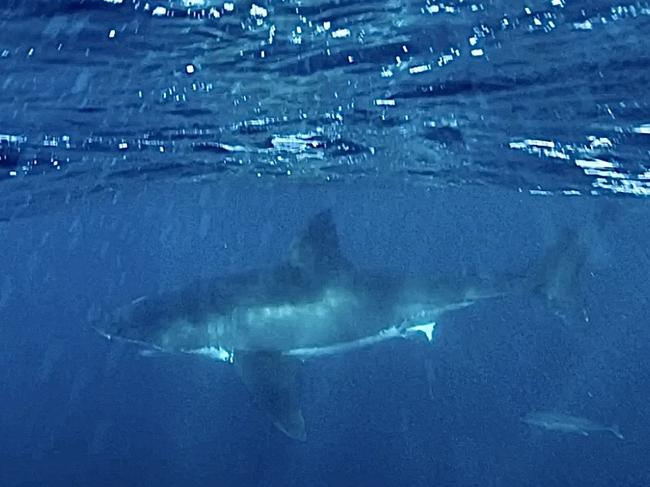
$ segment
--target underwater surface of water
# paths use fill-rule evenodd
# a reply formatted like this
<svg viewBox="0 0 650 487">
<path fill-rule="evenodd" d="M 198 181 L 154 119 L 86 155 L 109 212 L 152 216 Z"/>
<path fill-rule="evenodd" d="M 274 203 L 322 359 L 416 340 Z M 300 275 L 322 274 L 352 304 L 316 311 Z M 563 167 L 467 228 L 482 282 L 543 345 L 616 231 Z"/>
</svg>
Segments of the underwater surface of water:
<svg viewBox="0 0 650 487">
<path fill-rule="evenodd" d="M 118 192 L 125 183 L 167 180 L 191 182 L 239 177 L 317 182 L 380 178 L 436 186 L 485 184 L 545 193 L 647 195 L 650 116 L 647 93 L 649 56 L 644 38 L 650 30 L 650 8 L 646 2 L 629 3 L 544 1 L 436 2 L 430 0 L 221 2 L 191 0 L 164 2 L 81 0 L 24 2 L 3 0 L 0 22 L 0 67 L 2 74 L 0 130 L 3 216 L 39 210 L 35 199 L 54 206 L 98 192 Z"/>
</svg>

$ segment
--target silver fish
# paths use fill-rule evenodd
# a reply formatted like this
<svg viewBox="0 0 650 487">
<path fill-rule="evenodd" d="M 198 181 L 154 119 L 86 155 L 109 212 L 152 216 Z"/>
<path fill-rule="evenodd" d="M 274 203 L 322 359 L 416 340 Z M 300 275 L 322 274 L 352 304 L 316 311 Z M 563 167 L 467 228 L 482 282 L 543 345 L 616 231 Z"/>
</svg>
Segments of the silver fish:
<svg viewBox="0 0 650 487">
<path fill-rule="evenodd" d="M 585 418 L 554 412 L 541 412 L 531 412 L 521 419 L 524 423 L 550 431 L 578 434 L 585 436 L 589 436 L 592 432 L 607 432 L 612 434 L 622 441 L 624 438 L 619 429 L 618 425 L 614 424 L 610 426 L 606 426 Z"/>
</svg>

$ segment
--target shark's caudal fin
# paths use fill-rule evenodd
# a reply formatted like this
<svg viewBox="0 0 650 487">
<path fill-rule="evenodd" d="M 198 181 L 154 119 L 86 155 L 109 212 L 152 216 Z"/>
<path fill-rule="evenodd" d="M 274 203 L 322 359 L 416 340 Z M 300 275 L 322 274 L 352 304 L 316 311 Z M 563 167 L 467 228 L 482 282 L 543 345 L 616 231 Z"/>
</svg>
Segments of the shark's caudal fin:
<svg viewBox="0 0 650 487">
<path fill-rule="evenodd" d="M 275 426 L 290 438 L 302 441 L 306 440 L 305 422 L 300 408 L 298 394 L 298 374 L 301 363 L 298 359 L 284 356 L 277 352 L 234 352 L 234 363 L 239 371 L 244 383 L 251 393 L 256 404 L 269 414 Z"/>
<path fill-rule="evenodd" d="M 561 318 L 565 320 L 570 316 L 575 317 L 580 316 L 584 319 L 583 303 L 580 294 L 582 276 L 587 258 L 588 250 L 586 244 L 578 233 L 570 228 L 561 232 L 560 237 L 545 253 L 542 259 L 533 268 L 529 275 L 531 284 L 534 292 L 544 298 L 556 311 Z"/>
</svg>

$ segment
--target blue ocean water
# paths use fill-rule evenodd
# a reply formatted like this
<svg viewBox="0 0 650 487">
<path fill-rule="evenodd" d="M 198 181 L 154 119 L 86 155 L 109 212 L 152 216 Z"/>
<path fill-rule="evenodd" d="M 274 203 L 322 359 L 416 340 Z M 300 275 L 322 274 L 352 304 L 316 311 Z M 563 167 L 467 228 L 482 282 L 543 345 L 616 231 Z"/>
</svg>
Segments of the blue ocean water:
<svg viewBox="0 0 650 487">
<path fill-rule="evenodd" d="M 0 0 L 0 486 L 397 486 L 650 486 L 649 439 L 650 334 L 648 327 L 650 148 L 649 54 L 650 4 L 572 1 L 272 1 Z M 301 374 L 300 395 L 309 437 L 301 443 L 281 434 L 253 403 L 233 367 L 201 357 L 139 355 L 137 346 L 106 340 L 88 326 L 93 308 L 109 309 L 204 278 L 263 268 L 281 261 L 311 216 L 331 208 L 345 256 L 358 268 L 449 276 L 517 272 L 535 262 L 570 227 L 589 245 L 584 264 L 569 297 L 574 307 L 568 312 L 530 293 L 483 301 L 440 317 L 433 343 L 397 339 L 355 352 L 307 361 Z M 532 427 L 521 420 L 534 411 L 560 412 L 620 427 L 624 441 L 606 432 L 573 434 Z"/>
</svg>

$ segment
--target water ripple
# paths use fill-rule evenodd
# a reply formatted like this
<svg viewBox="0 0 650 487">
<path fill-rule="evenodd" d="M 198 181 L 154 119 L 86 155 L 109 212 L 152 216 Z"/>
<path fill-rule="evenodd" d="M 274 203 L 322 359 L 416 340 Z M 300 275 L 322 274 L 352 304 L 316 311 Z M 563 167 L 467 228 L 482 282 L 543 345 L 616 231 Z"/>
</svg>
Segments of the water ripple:
<svg viewBox="0 0 650 487">
<path fill-rule="evenodd" d="M 0 24 L 0 88 L 0 170 L 5 210 L 25 200 L 24 194 L 46 191 L 50 202 L 58 192 L 63 200 L 115 189 L 119 181 L 163 180 L 170 177 L 189 182 L 219 177 L 292 178 L 319 183 L 361 177 L 393 178 L 435 185 L 492 184 L 517 190 L 566 194 L 649 194 L 650 127 L 648 52 L 638 40 L 638 32 L 650 32 L 650 8 L 647 2 L 628 3 L 543 1 L 529 2 L 437 2 L 430 0 L 263 2 L 162 1 L 154 5 L 136 1 L 37 1 L 28 3 L 3 0 Z"/>
</svg>

